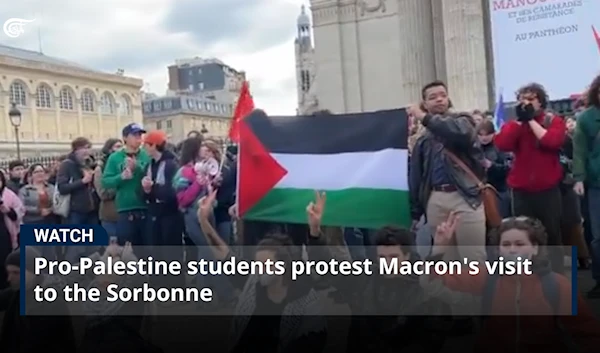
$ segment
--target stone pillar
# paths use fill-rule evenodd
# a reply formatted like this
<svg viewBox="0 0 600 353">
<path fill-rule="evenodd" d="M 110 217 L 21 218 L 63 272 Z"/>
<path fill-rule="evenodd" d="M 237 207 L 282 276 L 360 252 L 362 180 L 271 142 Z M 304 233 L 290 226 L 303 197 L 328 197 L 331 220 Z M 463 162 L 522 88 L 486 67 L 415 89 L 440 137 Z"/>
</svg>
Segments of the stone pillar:
<svg viewBox="0 0 600 353">
<path fill-rule="evenodd" d="M 442 5 L 447 81 L 452 101 L 457 110 L 487 109 L 489 102 L 486 57 L 486 46 L 484 34 L 482 0 L 442 0 Z"/>
<path fill-rule="evenodd" d="M 406 105 L 416 103 L 421 100 L 421 96 L 420 92 L 423 85 L 436 79 L 434 41 L 431 2 L 422 0 L 398 0 L 398 13 L 399 30 L 401 41 L 400 47 L 401 63 L 400 67 L 402 80 L 402 90 L 405 94 L 403 100 Z"/>
<path fill-rule="evenodd" d="M 445 40 L 444 33 L 444 19 L 442 11 L 442 0 L 431 0 L 432 20 L 433 37 L 436 72 L 436 79 L 446 82 L 447 81 L 446 66 Z"/>
<path fill-rule="evenodd" d="M 31 115 L 32 127 L 32 136 L 31 141 L 38 141 L 39 139 L 39 127 L 37 103 L 37 93 L 33 94 L 28 95 L 29 109 Z"/>
<path fill-rule="evenodd" d="M 62 130 L 61 117 L 60 98 L 61 100 L 60 95 L 54 97 L 55 107 L 55 122 L 57 127 L 56 132 L 57 137 L 56 140 L 59 141 L 63 141 Z"/>
<path fill-rule="evenodd" d="M 95 137 L 93 140 L 100 142 L 104 141 L 104 136 L 103 132 L 104 128 L 103 129 L 102 115 L 103 115 L 101 111 L 103 109 L 102 107 L 102 103 L 103 102 L 99 101 L 97 107 L 98 107 L 97 112 L 98 133 L 98 135 L 94 135 Z M 114 110 L 114 105 L 113 108 Z"/>
<path fill-rule="evenodd" d="M 77 114 L 78 132 L 78 137 L 80 136 L 84 136 L 83 125 L 83 117 L 82 102 L 82 98 L 80 97 L 76 99 L 77 104 L 77 108 L 78 116 Z"/>
</svg>

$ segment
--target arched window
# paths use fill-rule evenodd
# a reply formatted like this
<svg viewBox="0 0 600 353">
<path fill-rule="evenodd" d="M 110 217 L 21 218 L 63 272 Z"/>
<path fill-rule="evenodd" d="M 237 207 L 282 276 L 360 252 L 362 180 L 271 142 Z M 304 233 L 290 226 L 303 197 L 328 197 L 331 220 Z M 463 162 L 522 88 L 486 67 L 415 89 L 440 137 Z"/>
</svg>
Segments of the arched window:
<svg viewBox="0 0 600 353">
<path fill-rule="evenodd" d="M 36 106 L 42 108 L 52 108 L 52 97 L 51 90 L 48 86 L 44 84 L 40 84 L 37 88 L 36 95 Z"/>
<path fill-rule="evenodd" d="M 132 111 L 131 100 L 125 95 L 121 95 L 120 99 L 120 103 L 119 107 L 120 113 L 123 116 L 130 116 L 132 115 Z"/>
<path fill-rule="evenodd" d="M 85 112 L 94 112 L 94 96 L 92 92 L 88 90 L 86 90 L 82 92 L 81 99 L 81 103 L 82 111 Z"/>
<path fill-rule="evenodd" d="M 107 92 L 102 95 L 101 100 L 101 110 L 102 114 L 114 114 L 115 109 L 114 108 L 114 100 L 111 94 Z"/>
<path fill-rule="evenodd" d="M 16 81 L 10 85 L 10 101 L 11 103 L 15 103 L 19 106 L 26 106 L 27 104 L 27 96 L 25 86 L 23 83 Z"/>
<path fill-rule="evenodd" d="M 60 109 L 63 110 L 74 110 L 74 103 L 73 94 L 71 89 L 67 87 L 63 87 L 60 92 L 59 99 L 60 97 Z"/>
</svg>

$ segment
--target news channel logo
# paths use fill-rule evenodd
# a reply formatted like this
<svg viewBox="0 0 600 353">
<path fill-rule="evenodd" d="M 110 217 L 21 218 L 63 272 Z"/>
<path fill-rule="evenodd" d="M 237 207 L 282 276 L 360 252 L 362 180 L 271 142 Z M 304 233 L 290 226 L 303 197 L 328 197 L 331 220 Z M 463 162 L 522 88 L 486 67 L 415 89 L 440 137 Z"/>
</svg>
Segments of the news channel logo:
<svg viewBox="0 0 600 353">
<path fill-rule="evenodd" d="M 10 18 L 4 22 L 3 28 L 4 34 L 10 38 L 17 38 L 26 32 L 24 28 L 26 24 L 31 23 L 35 21 L 35 19 L 30 20 L 17 18 Z"/>
</svg>

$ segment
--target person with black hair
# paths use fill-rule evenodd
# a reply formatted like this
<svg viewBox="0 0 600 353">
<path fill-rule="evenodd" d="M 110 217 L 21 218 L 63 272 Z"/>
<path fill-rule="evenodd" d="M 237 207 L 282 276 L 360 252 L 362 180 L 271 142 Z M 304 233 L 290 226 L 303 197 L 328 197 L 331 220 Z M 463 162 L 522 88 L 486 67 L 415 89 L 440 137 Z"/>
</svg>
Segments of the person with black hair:
<svg viewBox="0 0 600 353">
<path fill-rule="evenodd" d="M 18 160 L 14 160 L 9 163 L 8 168 L 8 177 L 7 181 L 6 186 L 16 194 L 18 194 L 20 188 L 25 185 L 24 177 L 25 171 L 26 173 L 25 165 L 22 161 Z"/>
<path fill-rule="evenodd" d="M 592 298 L 600 298 L 600 75 L 593 80 L 587 93 L 587 101 L 588 107 L 578 118 L 573 139 L 574 152 L 573 157 L 573 170 L 575 182 L 574 189 L 577 194 L 586 198 L 588 216 L 587 221 L 591 235 L 592 265 L 592 275 L 597 284 L 588 295 Z"/>
<path fill-rule="evenodd" d="M 409 177 L 410 205 L 414 228 L 425 214 L 428 225 L 434 228 L 443 222 L 451 211 L 460 210 L 463 214 L 463 221 L 458 229 L 456 253 L 449 256 L 480 260 L 486 257 L 485 243 L 486 219 L 481 193 L 480 182 L 469 175 L 466 169 L 481 180 L 485 177 L 485 170 L 481 164 L 481 152 L 476 146 L 476 131 L 474 119 L 467 113 L 454 114 L 449 112 L 451 105 L 446 84 L 440 81 L 433 81 L 422 88 L 422 103 L 409 108 L 409 114 L 419 120 L 426 130 L 418 139 L 412 151 L 410 160 Z"/>
<path fill-rule="evenodd" d="M 247 276 L 235 275 L 226 277 L 241 290 L 232 325 L 229 352 L 242 353 L 262 353 L 323 352 L 327 341 L 327 332 L 326 319 L 322 314 L 322 300 L 312 286 L 312 280 L 308 275 L 292 280 L 290 272 L 291 262 L 302 260 L 302 254 L 287 235 L 278 235 L 270 234 L 263 238 L 255 248 L 254 260 L 264 263 L 282 261 L 285 267 L 285 273 L 279 275 L 266 273 Z M 203 231 L 206 235 L 216 259 L 229 260 L 234 255 L 229 247 L 215 230 L 211 223 L 216 192 L 212 190 L 199 201 L 198 218 Z M 307 247 L 310 259 L 325 259 L 324 254 L 318 252 L 321 247 Z M 323 214 L 323 204 L 314 207 L 314 214 Z M 312 229 L 314 235 L 320 234 L 320 229 Z"/>
<path fill-rule="evenodd" d="M 562 204 L 560 185 L 564 177 L 564 170 L 560 160 L 560 152 L 563 147 L 566 136 L 566 126 L 564 120 L 546 112 L 549 100 L 546 91 L 540 84 L 532 83 L 521 87 L 516 94 L 519 104 L 516 108 L 517 119 L 505 123 L 498 134 L 494 137 L 495 144 L 501 151 L 513 153 L 514 157 L 513 164 L 509 172 L 507 182 L 512 191 L 512 212 L 514 216 L 529 216 L 540 220 L 548 232 L 548 243 L 551 247 L 551 253 L 550 257 L 554 271 L 562 272 L 564 265 L 561 230 Z"/>
<path fill-rule="evenodd" d="M 141 181 L 143 193 L 148 209 L 148 230 L 151 243 L 158 252 L 155 256 L 161 259 L 171 261 L 179 261 L 183 260 L 182 237 L 184 226 L 183 217 L 178 208 L 177 197 L 173 182 L 178 169 L 175 155 L 166 149 L 167 136 L 162 130 L 155 130 L 147 133 L 144 140 L 144 147 L 151 160 L 145 171 L 145 175 Z M 173 275 L 168 278 L 175 278 Z"/>
</svg>

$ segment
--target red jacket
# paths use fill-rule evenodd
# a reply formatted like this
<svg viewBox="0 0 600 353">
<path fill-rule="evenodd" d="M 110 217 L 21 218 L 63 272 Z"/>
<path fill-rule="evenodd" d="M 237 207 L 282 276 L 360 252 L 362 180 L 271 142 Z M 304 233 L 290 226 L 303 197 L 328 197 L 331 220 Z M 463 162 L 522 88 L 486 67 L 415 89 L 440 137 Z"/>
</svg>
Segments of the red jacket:
<svg viewBox="0 0 600 353">
<path fill-rule="evenodd" d="M 547 130 L 542 139 L 538 140 L 528 123 L 519 124 L 516 120 L 506 123 L 495 137 L 494 142 L 500 150 L 514 153 L 513 165 L 508 175 L 507 184 L 513 189 L 531 192 L 545 191 L 558 185 L 562 179 L 564 172 L 560 162 L 559 154 L 566 137 L 566 125 L 562 118 L 555 116 L 547 128 L 543 126 L 544 120 L 544 113 L 534 119 Z"/>
</svg>

